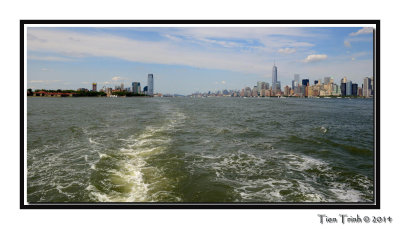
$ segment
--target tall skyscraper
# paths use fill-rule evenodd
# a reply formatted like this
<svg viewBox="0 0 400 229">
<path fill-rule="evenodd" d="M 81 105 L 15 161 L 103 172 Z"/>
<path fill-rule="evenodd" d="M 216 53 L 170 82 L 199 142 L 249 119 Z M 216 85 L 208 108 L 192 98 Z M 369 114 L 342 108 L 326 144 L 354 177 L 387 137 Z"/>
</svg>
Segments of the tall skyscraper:
<svg viewBox="0 0 400 229">
<path fill-rule="evenodd" d="M 295 90 L 295 88 L 299 86 L 299 80 L 300 82 L 299 74 L 294 74 L 294 80 L 292 80 L 292 89 Z"/>
<path fill-rule="evenodd" d="M 343 83 L 343 81 L 340 85 L 341 94 L 342 96 L 346 96 L 346 83 Z"/>
<path fill-rule="evenodd" d="M 132 90 L 133 94 L 139 94 L 140 92 L 140 82 L 133 82 L 132 85 Z"/>
<path fill-rule="evenodd" d="M 97 91 L 97 83 L 93 83 L 92 86 L 92 91 Z"/>
<path fill-rule="evenodd" d="M 347 81 L 346 84 L 346 96 L 351 96 L 352 94 L 352 81 Z"/>
<path fill-rule="evenodd" d="M 153 74 L 148 74 L 148 95 L 151 95 L 152 96 L 154 92 L 154 83 Z"/>
<path fill-rule="evenodd" d="M 272 89 L 275 90 L 277 89 L 277 67 L 275 66 L 275 62 L 274 65 L 272 69 Z"/>
<path fill-rule="evenodd" d="M 372 91 L 371 78 L 367 77 L 365 77 L 363 83 L 363 96 L 366 97 L 370 97 L 372 93 L 371 93 Z"/>
<path fill-rule="evenodd" d="M 358 84 L 352 84 L 352 96 L 357 96 L 358 94 Z"/>
<path fill-rule="evenodd" d="M 341 83 L 347 83 L 347 79 L 348 78 L 344 77 L 341 79 Z"/>
</svg>

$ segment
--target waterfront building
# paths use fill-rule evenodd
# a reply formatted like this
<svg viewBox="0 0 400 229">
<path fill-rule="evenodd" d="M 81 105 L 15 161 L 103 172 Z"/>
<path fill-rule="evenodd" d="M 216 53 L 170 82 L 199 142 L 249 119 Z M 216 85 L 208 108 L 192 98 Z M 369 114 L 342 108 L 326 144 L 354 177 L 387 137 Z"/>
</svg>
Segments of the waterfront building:
<svg viewBox="0 0 400 229">
<path fill-rule="evenodd" d="M 97 83 L 93 82 L 95 83 L 92 83 L 92 91 L 97 91 Z"/>
<path fill-rule="evenodd" d="M 341 93 L 342 96 L 346 96 L 346 83 L 344 83 L 342 82 L 340 87 Z"/>
<path fill-rule="evenodd" d="M 148 95 L 151 95 L 151 97 L 154 93 L 154 83 L 153 74 L 148 74 Z"/>
<path fill-rule="evenodd" d="M 348 78 L 344 77 L 341 79 L 341 83 L 347 83 L 347 79 Z"/>
<path fill-rule="evenodd" d="M 139 94 L 140 92 L 140 82 L 132 82 L 132 90 L 133 94 Z"/>
<path fill-rule="evenodd" d="M 249 87 L 245 87 L 244 92 L 244 96 L 246 97 L 250 97 L 251 95 L 251 88 Z"/>
<path fill-rule="evenodd" d="M 332 95 L 337 96 L 339 96 L 341 93 L 339 85 L 335 84 L 332 84 Z"/>
<path fill-rule="evenodd" d="M 302 82 L 302 86 L 306 86 L 309 85 L 309 79 L 303 79 Z"/>
<path fill-rule="evenodd" d="M 347 81 L 346 84 L 346 96 L 351 96 L 352 94 L 352 81 Z"/>
<path fill-rule="evenodd" d="M 266 93 L 266 89 L 262 89 L 260 93 L 260 95 L 261 97 L 265 97 Z"/>
<path fill-rule="evenodd" d="M 358 94 L 356 95 L 360 96 L 363 96 L 363 92 L 362 87 L 359 87 L 358 90 Z"/>
<path fill-rule="evenodd" d="M 263 82 L 259 81 L 257 83 L 257 90 L 258 94 L 260 94 L 262 89 L 263 89 Z"/>
<path fill-rule="evenodd" d="M 372 78 L 366 77 L 365 76 L 362 87 L 363 89 L 363 96 L 365 97 L 369 97 L 373 95 L 373 85 Z"/>
<path fill-rule="evenodd" d="M 285 86 L 284 89 L 284 96 L 289 96 L 290 90 L 289 86 Z"/>
<path fill-rule="evenodd" d="M 296 87 L 298 87 L 300 83 L 300 75 L 298 74 L 294 74 L 294 80 L 292 80 L 292 87 L 293 91 Z"/>
<path fill-rule="evenodd" d="M 251 94 L 252 97 L 257 97 L 258 95 L 258 91 L 257 86 L 254 86 L 252 91 Z"/>
<path fill-rule="evenodd" d="M 358 88 L 358 84 L 352 84 L 352 94 L 353 96 L 357 96 Z"/>
<path fill-rule="evenodd" d="M 325 85 L 329 85 L 330 81 L 330 77 L 324 77 L 324 83 Z"/>
<path fill-rule="evenodd" d="M 272 90 L 277 90 L 277 67 L 275 66 L 275 62 L 274 65 L 272 69 Z"/>
<path fill-rule="evenodd" d="M 124 83 L 121 83 L 121 88 L 120 86 L 121 91 L 124 91 L 125 90 L 124 85 Z"/>
</svg>

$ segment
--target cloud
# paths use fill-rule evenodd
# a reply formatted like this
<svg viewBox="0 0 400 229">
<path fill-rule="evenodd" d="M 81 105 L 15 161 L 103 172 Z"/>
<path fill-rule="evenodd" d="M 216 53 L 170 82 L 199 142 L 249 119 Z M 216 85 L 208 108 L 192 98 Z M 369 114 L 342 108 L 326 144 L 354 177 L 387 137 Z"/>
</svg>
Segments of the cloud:
<svg viewBox="0 0 400 229">
<path fill-rule="evenodd" d="M 246 52 L 237 52 L 231 49 L 220 50 L 216 50 L 204 48 L 195 48 L 186 46 L 176 42 L 164 41 L 151 41 L 135 40 L 127 38 L 103 33 L 89 34 L 67 31 L 60 29 L 34 28 L 36 29 L 29 29 L 28 33 L 38 38 L 33 40 L 28 40 L 28 52 L 52 53 L 69 57 L 79 58 L 94 57 L 102 57 L 115 58 L 135 62 L 172 65 L 180 65 L 200 68 L 228 70 L 232 71 L 250 73 L 261 73 L 270 70 L 265 64 L 268 60 L 269 56 L 265 54 L 262 58 L 257 54 Z M 41 42 L 40 39 L 45 39 L 47 42 Z M 233 45 L 228 43 L 224 45 Z"/>
<path fill-rule="evenodd" d="M 344 44 L 346 47 L 351 47 L 351 45 L 350 41 L 346 40 L 345 39 Z"/>
<path fill-rule="evenodd" d="M 42 68 L 41 71 L 48 71 L 48 69 L 46 68 Z"/>
<path fill-rule="evenodd" d="M 112 76 L 112 81 L 119 81 L 123 79 L 122 77 L 118 76 L 114 76 L 113 78 Z"/>
<path fill-rule="evenodd" d="M 50 56 L 28 56 L 28 60 L 35 60 L 52 61 L 73 61 L 73 59 L 69 58 L 62 57 Z"/>
<path fill-rule="evenodd" d="M 165 37 L 173 41 L 177 42 L 181 42 L 182 40 L 182 39 L 176 36 L 171 35 L 167 34 L 164 34 L 164 38 Z"/>
<path fill-rule="evenodd" d="M 373 28 L 371 27 L 365 27 L 361 29 L 356 32 L 350 33 L 350 36 L 356 36 L 364 34 L 368 34 L 373 32 Z"/>
<path fill-rule="evenodd" d="M 304 60 L 305 63 L 306 61 L 306 63 L 319 61 L 327 59 L 328 56 L 324 54 L 315 54 L 307 56 Z"/>
<path fill-rule="evenodd" d="M 226 84 L 226 81 L 221 81 L 221 84 Z"/>
<path fill-rule="evenodd" d="M 292 48 L 282 48 L 277 51 L 280 53 L 287 54 L 291 54 L 296 52 L 296 49 Z"/>
</svg>

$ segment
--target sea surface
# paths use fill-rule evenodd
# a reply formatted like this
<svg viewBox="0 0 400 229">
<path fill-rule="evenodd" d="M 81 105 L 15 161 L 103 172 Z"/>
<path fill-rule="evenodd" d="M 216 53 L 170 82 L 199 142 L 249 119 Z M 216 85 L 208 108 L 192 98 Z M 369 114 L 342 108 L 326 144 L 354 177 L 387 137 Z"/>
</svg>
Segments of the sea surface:
<svg viewBox="0 0 400 229">
<path fill-rule="evenodd" d="M 374 124 L 372 99 L 359 99 L 243 98 L 220 97 L 208 98 L 35 98 L 29 97 L 27 103 L 27 202 L 217 202 L 372 202 L 374 198 Z"/>
</svg>

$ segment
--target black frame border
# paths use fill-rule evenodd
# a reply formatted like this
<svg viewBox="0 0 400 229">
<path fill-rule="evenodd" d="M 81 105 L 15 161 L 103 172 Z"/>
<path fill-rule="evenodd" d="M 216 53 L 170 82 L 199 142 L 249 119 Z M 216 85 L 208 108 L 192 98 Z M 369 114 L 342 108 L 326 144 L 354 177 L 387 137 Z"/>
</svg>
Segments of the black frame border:
<svg viewBox="0 0 400 229">
<path fill-rule="evenodd" d="M 20 209 L 380 209 L 380 105 L 380 20 L 238 20 L 233 20 L 20 20 L 20 124 Z M 374 202 L 370 203 L 290 203 L 283 202 L 281 203 L 181 203 L 77 203 L 31 203 L 25 204 L 24 195 L 25 188 L 24 183 L 25 163 L 24 159 L 25 153 L 24 139 L 25 129 L 24 116 L 25 118 L 24 101 L 26 94 L 24 82 L 25 60 L 25 32 L 25 26 L 31 24 L 49 24 L 53 25 L 68 24 L 103 24 L 107 25 L 124 24 L 225 24 L 306 24 L 337 24 L 341 25 L 352 24 L 375 24 L 374 37 L 374 59 L 373 63 L 374 79 L 374 135 L 375 139 L 374 146 L 375 158 L 374 165 L 375 169 L 374 186 Z"/>
</svg>

